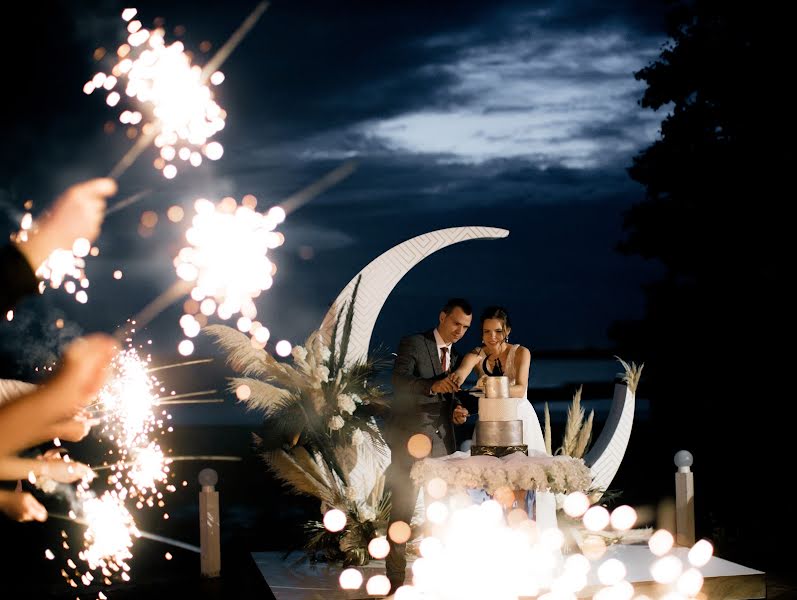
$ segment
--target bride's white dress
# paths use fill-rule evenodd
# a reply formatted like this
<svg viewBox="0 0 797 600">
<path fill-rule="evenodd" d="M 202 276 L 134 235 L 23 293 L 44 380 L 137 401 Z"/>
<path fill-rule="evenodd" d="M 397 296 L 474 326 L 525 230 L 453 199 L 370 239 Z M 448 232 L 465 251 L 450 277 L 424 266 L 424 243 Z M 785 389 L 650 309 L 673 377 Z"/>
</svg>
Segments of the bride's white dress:
<svg viewBox="0 0 797 600">
<path fill-rule="evenodd" d="M 517 402 L 517 419 L 522 421 L 523 425 L 523 443 L 531 450 L 546 452 L 543 435 L 538 417 L 533 407 L 527 398 L 527 393 L 524 393 L 523 397 L 517 399 L 522 401 Z M 515 358 L 516 353 L 520 345 L 516 344 L 510 347 L 503 370 L 504 375 L 508 377 L 510 386 L 515 385 L 517 378 L 517 366 Z M 475 368 L 480 379 L 484 374 L 481 363 L 477 363 Z"/>
</svg>

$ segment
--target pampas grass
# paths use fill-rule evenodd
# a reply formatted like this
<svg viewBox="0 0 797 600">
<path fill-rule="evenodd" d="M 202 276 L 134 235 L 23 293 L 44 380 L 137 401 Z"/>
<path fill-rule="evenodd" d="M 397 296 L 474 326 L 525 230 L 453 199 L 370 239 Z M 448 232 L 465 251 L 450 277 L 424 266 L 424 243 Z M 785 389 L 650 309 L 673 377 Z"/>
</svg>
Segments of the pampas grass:
<svg viewBox="0 0 797 600">
<path fill-rule="evenodd" d="M 247 386 L 250 391 L 250 395 L 241 401 L 245 403 L 248 410 L 260 410 L 269 416 L 288 405 L 293 395 L 288 391 L 257 379 L 246 377 L 229 378 L 228 390 L 235 394 L 240 386 Z"/>
<path fill-rule="evenodd" d="M 583 458 L 591 438 L 594 415 L 594 410 L 590 412 L 589 417 L 584 421 L 584 411 L 581 405 L 581 396 L 583 386 L 579 386 L 575 392 L 573 398 L 571 405 L 568 409 L 564 435 L 562 445 L 556 453 L 575 458 Z"/>
<path fill-rule="evenodd" d="M 562 444 L 560 448 L 560 454 L 568 456 L 574 456 L 578 436 L 584 416 L 584 411 L 580 405 L 582 389 L 583 386 L 579 386 L 574 393 L 571 405 L 568 408 L 564 434 Z"/>
<path fill-rule="evenodd" d="M 544 406 L 544 441 L 545 447 L 547 454 L 552 455 L 551 423 L 549 407 L 547 401 Z"/>
<path fill-rule="evenodd" d="M 584 421 L 584 411 L 581 406 L 582 385 L 575 391 L 571 405 L 568 408 L 565 429 L 562 444 L 556 452 L 558 454 L 575 458 L 583 458 L 591 441 L 594 417 L 594 409 Z M 546 451 L 549 455 L 553 455 L 550 411 L 547 402 L 544 406 L 544 442 Z"/>
<path fill-rule="evenodd" d="M 644 367 L 644 363 L 637 365 L 633 361 L 630 365 L 616 355 L 615 357 L 621 364 L 625 370 L 625 374 L 623 380 L 627 385 L 630 391 L 635 395 L 642 371 Z"/>
<path fill-rule="evenodd" d="M 577 437 L 574 452 L 571 456 L 582 459 L 585 454 L 592 437 L 592 433 L 594 414 L 594 409 L 589 415 L 586 422 L 581 426 Z"/>
</svg>

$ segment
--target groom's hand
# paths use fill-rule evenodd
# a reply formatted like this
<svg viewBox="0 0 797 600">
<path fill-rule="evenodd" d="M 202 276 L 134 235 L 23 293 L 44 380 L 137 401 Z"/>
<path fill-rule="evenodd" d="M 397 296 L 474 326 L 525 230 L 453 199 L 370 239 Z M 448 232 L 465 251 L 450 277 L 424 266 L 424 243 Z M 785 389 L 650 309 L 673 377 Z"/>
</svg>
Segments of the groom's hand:
<svg viewBox="0 0 797 600">
<path fill-rule="evenodd" d="M 431 389 L 431 394 L 444 393 L 452 393 L 459 390 L 459 386 L 449 378 L 445 378 L 443 379 L 437 380 L 432 384 Z"/>
<path fill-rule="evenodd" d="M 452 420 L 455 425 L 462 425 L 466 421 L 469 414 L 468 410 L 463 406 L 459 405 L 454 408 L 452 415 Z"/>
</svg>

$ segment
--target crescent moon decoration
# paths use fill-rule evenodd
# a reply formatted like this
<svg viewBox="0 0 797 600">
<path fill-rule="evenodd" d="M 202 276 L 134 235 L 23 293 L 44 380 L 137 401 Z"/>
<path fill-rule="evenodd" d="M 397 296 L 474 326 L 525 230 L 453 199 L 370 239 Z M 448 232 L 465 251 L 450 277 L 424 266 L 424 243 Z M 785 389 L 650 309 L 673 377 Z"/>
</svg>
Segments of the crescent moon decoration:
<svg viewBox="0 0 797 600">
<path fill-rule="evenodd" d="M 326 339 L 330 339 L 336 318 L 340 308 L 350 301 L 353 290 L 358 277 L 362 276 L 355 306 L 350 337 L 345 361 L 347 365 L 366 359 L 373 330 L 376 320 L 387 298 L 399 281 L 416 265 L 424 259 L 439 250 L 459 242 L 478 239 L 500 239 L 509 236 L 509 230 L 483 226 L 468 226 L 448 228 L 434 231 L 410 239 L 388 250 L 363 268 L 342 290 L 324 317 L 320 330 Z"/>
<path fill-rule="evenodd" d="M 323 335 L 329 340 L 340 308 L 350 300 L 357 279 L 362 276 L 352 322 L 352 326 L 346 361 L 347 365 L 366 359 L 374 326 L 386 299 L 404 275 L 425 258 L 441 249 L 462 241 L 478 239 L 501 239 L 509 236 L 509 230 L 483 226 L 470 226 L 441 229 L 412 238 L 390 249 L 371 262 L 354 277 L 340 293 L 326 314 L 320 328 Z M 605 491 L 615 476 L 623 459 L 630 438 L 635 408 L 635 394 L 625 383 L 616 383 L 608 418 L 599 437 L 585 458 L 585 462 L 592 470 L 594 487 Z"/>
<path fill-rule="evenodd" d="M 635 409 L 635 394 L 626 383 L 615 383 L 614 394 L 609 414 L 599 437 L 591 449 L 584 458 L 585 463 L 590 467 L 593 475 L 593 486 L 597 489 L 605 491 L 613 480 L 619 468 L 627 448 L 631 433 Z"/>
</svg>

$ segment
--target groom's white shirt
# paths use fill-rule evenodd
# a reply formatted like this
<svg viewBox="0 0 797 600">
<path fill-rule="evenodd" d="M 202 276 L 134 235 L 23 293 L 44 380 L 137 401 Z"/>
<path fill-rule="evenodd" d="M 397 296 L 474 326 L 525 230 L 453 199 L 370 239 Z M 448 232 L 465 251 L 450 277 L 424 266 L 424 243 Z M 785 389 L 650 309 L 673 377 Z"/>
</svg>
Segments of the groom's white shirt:
<svg viewBox="0 0 797 600">
<path fill-rule="evenodd" d="M 437 346 L 438 356 L 442 365 L 442 348 L 448 348 L 448 356 L 450 361 L 452 343 L 446 343 L 441 336 L 436 327 L 433 332 Z"/>
</svg>

